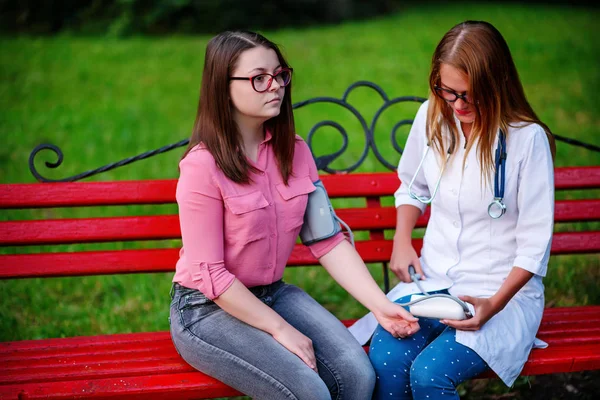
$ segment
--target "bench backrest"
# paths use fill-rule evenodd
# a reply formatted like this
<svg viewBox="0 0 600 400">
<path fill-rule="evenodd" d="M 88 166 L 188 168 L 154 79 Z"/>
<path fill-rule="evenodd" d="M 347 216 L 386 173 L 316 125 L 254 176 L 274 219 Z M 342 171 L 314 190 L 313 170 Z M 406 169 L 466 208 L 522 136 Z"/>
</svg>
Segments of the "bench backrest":
<svg viewBox="0 0 600 400">
<path fill-rule="evenodd" d="M 174 241 L 169 248 L 151 248 L 119 249 L 117 243 L 180 239 L 179 217 L 175 214 L 92 218 L 13 220 L 0 222 L 0 246 L 9 247 L 12 254 L 0 254 L 0 279 L 16 278 L 70 276 L 173 271 L 177 260 L 180 242 Z M 83 182 L 71 183 L 17 184 L 0 185 L 0 209 L 20 209 L 88 207 L 151 204 L 175 204 L 176 180 L 155 180 L 151 181 Z M 387 262 L 391 257 L 392 241 L 384 237 L 384 230 L 395 229 L 395 207 L 383 205 L 382 199 L 393 195 L 399 184 L 397 176 L 394 172 L 358 173 L 321 176 L 331 199 L 362 198 L 364 205 L 335 209 L 339 216 L 355 231 L 368 231 L 368 240 L 357 240 L 356 247 L 366 263 Z M 579 230 L 572 232 L 556 232 L 552 247 L 552 254 L 600 253 L 600 231 Z M 556 224 L 600 220 L 600 199 L 577 199 L 556 201 L 555 220 Z M 600 189 L 600 166 L 556 168 L 555 183 L 557 190 Z M 64 252 L 48 252 L 42 245 L 101 243 L 114 242 L 114 248 L 107 250 L 79 250 Z M 317 263 L 305 246 L 297 245 L 288 261 L 288 266 L 313 265 Z M 428 211 L 418 222 L 419 227 L 425 227 L 429 216 Z M 415 238 L 415 248 L 420 249 L 421 241 Z M 36 245 L 34 254 L 26 248 Z"/>
</svg>

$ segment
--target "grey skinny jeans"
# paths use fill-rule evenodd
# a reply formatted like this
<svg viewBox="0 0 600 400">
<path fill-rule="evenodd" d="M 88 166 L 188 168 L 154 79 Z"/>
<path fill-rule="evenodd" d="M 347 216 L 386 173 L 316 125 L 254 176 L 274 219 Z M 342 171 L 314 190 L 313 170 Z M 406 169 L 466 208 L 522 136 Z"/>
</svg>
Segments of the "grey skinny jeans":
<svg viewBox="0 0 600 400">
<path fill-rule="evenodd" d="M 292 399 L 296 400 L 329 399 L 371 399 L 375 383 L 375 374 L 368 357 L 361 346 L 339 320 L 298 287 L 286 284 L 281 280 L 269 285 L 250 288 L 253 294 L 273 309 L 294 327 L 312 340 L 319 373 L 315 373 L 301 359 L 281 345 L 269 334 L 253 327 L 231 316 L 197 290 L 174 284 L 170 309 L 170 327 L 172 339 L 177 350 L 184 360 L 196 369 L 221 381 L 255 399 Z"/>
</svg>

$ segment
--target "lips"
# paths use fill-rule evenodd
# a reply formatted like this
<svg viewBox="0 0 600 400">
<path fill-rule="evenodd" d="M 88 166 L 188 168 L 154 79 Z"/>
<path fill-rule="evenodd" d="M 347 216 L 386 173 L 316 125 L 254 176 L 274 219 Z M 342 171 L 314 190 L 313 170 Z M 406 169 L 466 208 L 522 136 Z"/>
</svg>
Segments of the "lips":
<svg viewBox="0 0 600 400">
<path fill-rule="evenodd" d="M 277 101 L 281 101 L 281 99 L 279 98 L 275 98 L 267 102 L 267 104 L 272 103 Z"/>
<path fill-rule="evenodd" d="M 455 109 L 455 111 L 458 115 L 462 116 L 466 116 L 466 115 L 470 114 L 470 110 L 461 110 Z"/>
</svg>

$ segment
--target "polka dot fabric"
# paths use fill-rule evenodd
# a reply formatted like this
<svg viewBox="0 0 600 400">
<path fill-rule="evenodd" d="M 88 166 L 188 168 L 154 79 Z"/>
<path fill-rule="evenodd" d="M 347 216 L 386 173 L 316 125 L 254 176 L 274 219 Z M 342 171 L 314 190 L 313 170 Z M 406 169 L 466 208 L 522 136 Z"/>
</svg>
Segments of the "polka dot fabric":
<svg viewBox="0 0 600 400">
<path fill-rule="evenodd" d="M 371 340 L 369 355 L 377 376 L 375 392 L 373 398 L 390 400 L 403 399 L 459 399 L 455 386 L 466 380 L 474 377 L 490 368 L 473 350 L 456 342 L 454 329 L 441 324 L 438 320 L 420 317 L 419 322 L 421 328 L 416 334 L 403 339 L 395 338 L 380 326 L 378 326 Z M 409 301 L 410 295 L 396 300 L 397 304 Z M 448 293 L 444 290 L 432 293 Z"/>
</svg>

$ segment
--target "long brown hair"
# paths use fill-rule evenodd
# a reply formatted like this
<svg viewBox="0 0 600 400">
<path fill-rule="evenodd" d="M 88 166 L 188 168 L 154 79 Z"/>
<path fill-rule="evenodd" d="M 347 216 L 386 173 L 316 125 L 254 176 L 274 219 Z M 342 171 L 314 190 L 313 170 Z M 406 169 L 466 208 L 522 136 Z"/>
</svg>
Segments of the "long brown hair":
<svg viewBox="0 0 600 400">
<path fill-rule="evenodd" d="M 429 81 L 430 89 L 427 131 L 428 138 L 443 162 L 452 142 L 459 143 L 459 135 L 451 107 L 442 99 L 435 95 L 435 86 L 440 84 L 440 68 L 443 63 L 449 65 L 468 75 L 470 89 L 469 94 L 470 101 L 475 105 L 477 115 L 473 123 L 466 149 L 467 154 L 474 143 L 478 141 L 477 156 L 482 168 L 481 179 L 487 183 L 493 169 L 492 146 L 500 128 L 508 135 L 508 127 L 519 122 L 539 124 L 545 131 L 549 141 L 553 159 L 555 154 L 554 138 L 549 128 L 539 119 L 527 100 L 507 43 L 497 29 L 489 23 L 481 21 L 466 21 L 455 26 L 443 36 L 433 55 Z M 455 140 L 444 141 L 442 133 L 444 128 L 448 129 Z"/>
<path fill-rule="evenodd" d="M 192 148 L 202 142 L 215 159 L 217 165 L 229 179 L 237 183 L 250 183 L 249 172 L 256 172 L 256 168 L 251 165 L 242 151 L 242 137 L 234 120 L 229 97 L 229 79 L 242 52 L 260 46 L 274 50 L 282 67 L 289 67 L 277 45 L 257 33 L 245 31 L 226 31 L 210 39 L 206 49 L 199 103 L 195 122 L 189 145 L 182 158 L 186 156 Z M 295 144 L 295 132 L 291 98 L 292 82 L 284 89 L 286 90 L 279 115 L 265 122 L 265 126 L 272 134 L 272 144 L 278 167 L 285 184 L 292 173 L 292 166 Z"/>
</svg>

